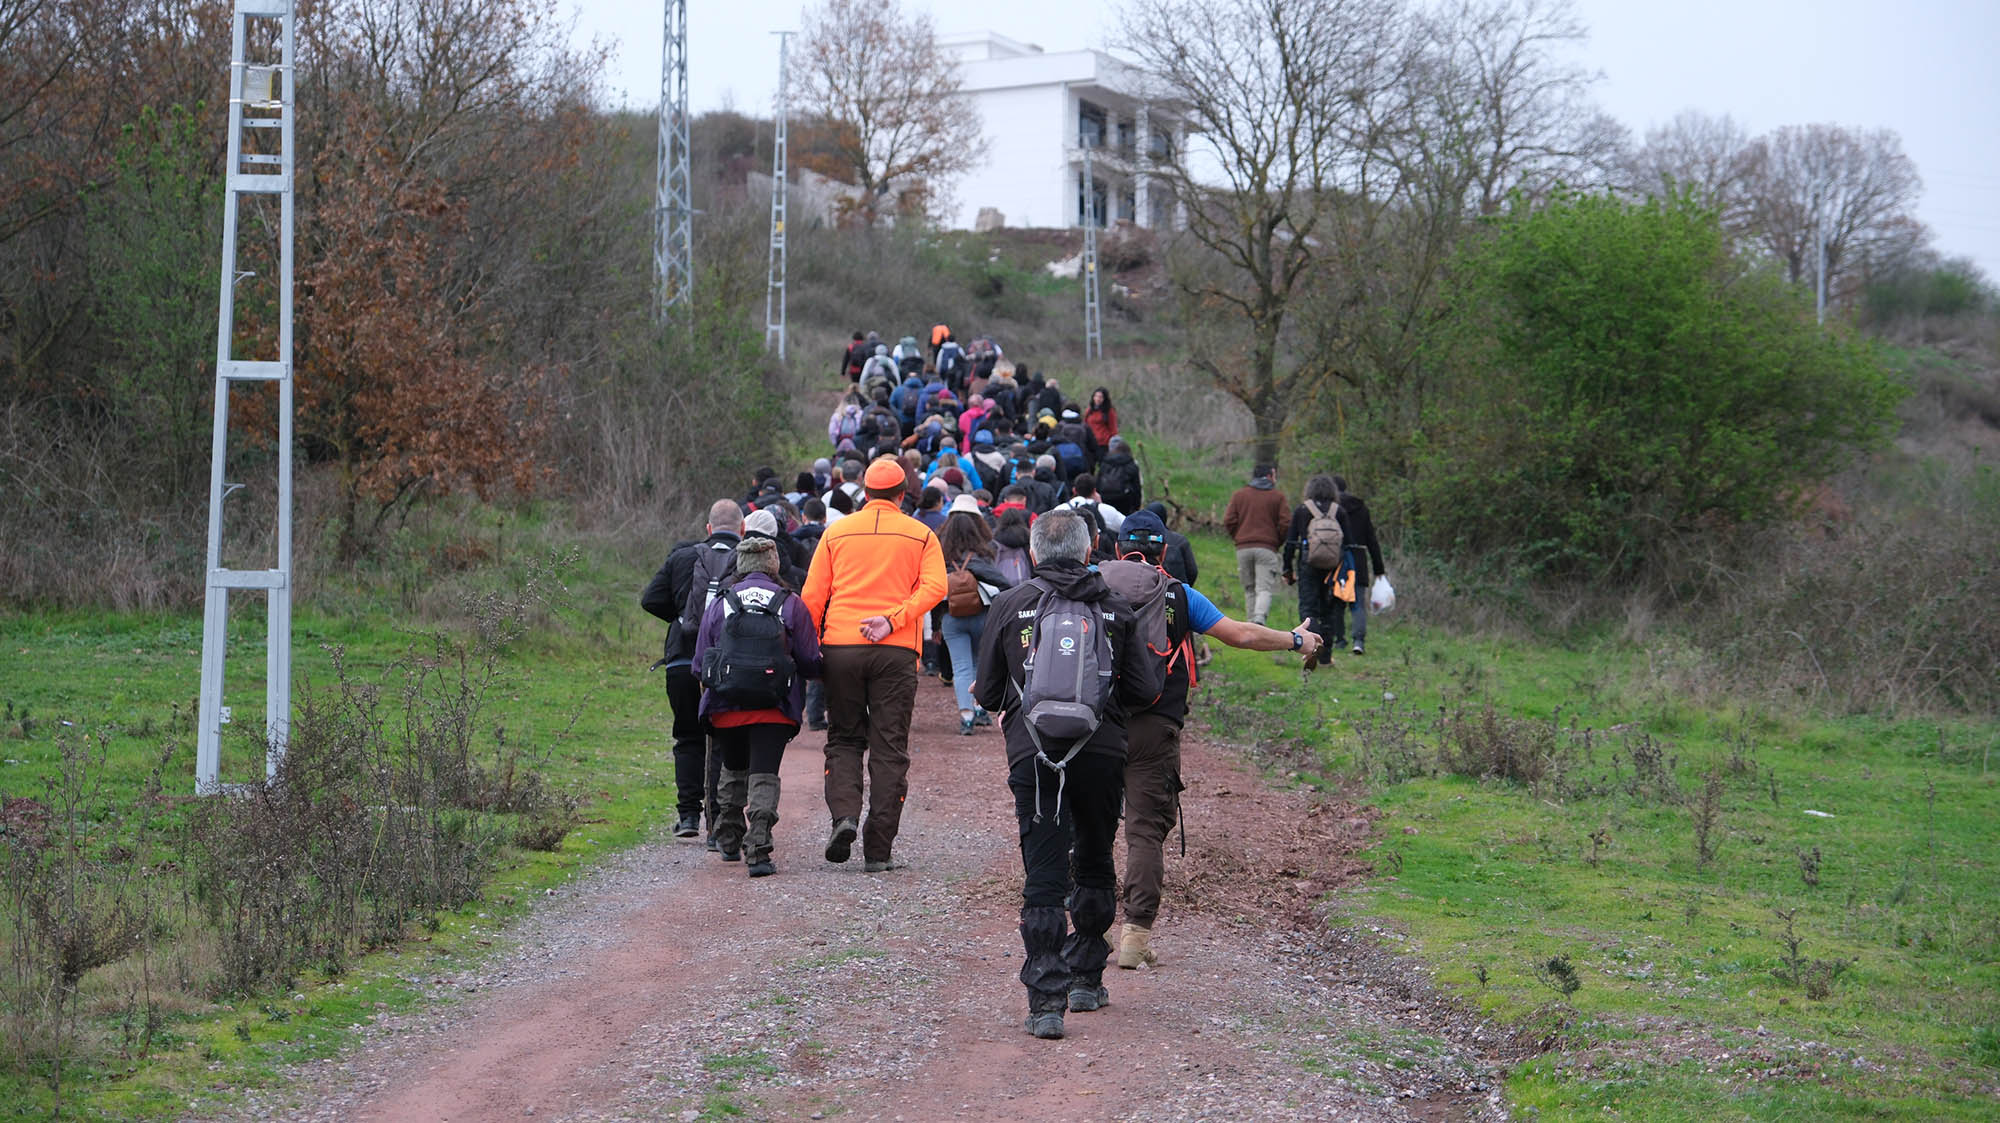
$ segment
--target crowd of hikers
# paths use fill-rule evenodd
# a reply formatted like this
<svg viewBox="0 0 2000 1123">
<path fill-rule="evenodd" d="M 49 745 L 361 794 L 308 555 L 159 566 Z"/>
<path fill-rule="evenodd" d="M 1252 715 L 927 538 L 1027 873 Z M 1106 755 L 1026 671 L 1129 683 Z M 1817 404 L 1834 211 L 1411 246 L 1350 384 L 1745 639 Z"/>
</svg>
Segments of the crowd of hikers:
<svg viewBox="0 0 2000 1123">
<path fill-rule="evenodd" d="M 782 753 L 801 728 L 825 731 L 826 861 L 847 863 L 858 841 L 866 873 L 898 869 L 895 846 L 908 787 L 911 719 L 921 679 L 932 675 L 952 687 L 963 737 L 1000 723 L 1025 872 L 1020 917 L 1030 1034 L 1061 1038 L 1065 1012 L 1095 1010 L 1110 1001 L 1103 970 L 1152 965 L 1167 836 L 1177 820 L 1182 726 L 1208 639 L 1246 650 L 1297 652 L 1309 670 L 1342 645 L 1351 610 L 1355 655 L 1361 654 L 1371 578 L 1380 604 L 1388 583 L 1365 505 L 1332 476 L 1314 477 L 1298 510 L 1288 511 L 1266 464 L 1231 501 L 1225 523 L 1236 540 L 1249 620 L 1228 618 L 1196 586 L 1199 573 L 1189 540 L 1169 528 L 1164 504 L 1145 504 L 1141 476 L 1105 387 L 1079 401 L 981 336 L 964 345 L 941 323 L 923 341 L 856 332 L 840 357 L 841 399 L 827 422 L 828 454 L 788 479 L 761 467 L 742 496 L 717 498 L 708 509 L 704 538 L 676 544 L 640 597 L 645 610 L 670 623 L 663 653 L 677 787 L 676 836 L 696 839 L 755 878 L 773 874 Z M 1282 554 L 1284 580 L 1298 585 L 1302 623 L 1288 632 L 1265 626 Z M 1121 818 L 1127 838 L 1122 893 L 1113 847 Z M 1115 950 L 1108 936 L 1122 906 L 1125 920 Z"/>
</svg>

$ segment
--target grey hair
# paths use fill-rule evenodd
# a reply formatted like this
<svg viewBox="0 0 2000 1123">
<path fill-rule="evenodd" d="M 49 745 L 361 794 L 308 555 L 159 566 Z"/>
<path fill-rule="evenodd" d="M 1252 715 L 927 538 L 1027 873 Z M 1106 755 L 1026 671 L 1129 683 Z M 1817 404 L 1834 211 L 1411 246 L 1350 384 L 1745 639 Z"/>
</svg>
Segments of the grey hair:
<svg viewBox="0 0 2000 1123">
<path fill-rule="evenodd" d="M 1082 564 L 1088 560 L 1092 536 L 1083 518 L 1057 510 L 1044 514 L 1032 524 L 1030 535 L 1030 552 L 1037 565 L 1064 559 Z"/>
<path fill-rule="evenodd" d="M 740 541 L 735 553 L 736 572 L 740 576 L 757 573 L 775 576 L 779 573 L 779 561 L 776 540 L 759 536 L 749 536 Z"/>
<path fill-rule="evenodd" d="M 744 514 L 740 505 L 732 499 L 719 499 L 712 504 L 707 517 L 707 525 L 712 533 L 718 532 L 739 534 L 743 531 Z"/>
</svg>

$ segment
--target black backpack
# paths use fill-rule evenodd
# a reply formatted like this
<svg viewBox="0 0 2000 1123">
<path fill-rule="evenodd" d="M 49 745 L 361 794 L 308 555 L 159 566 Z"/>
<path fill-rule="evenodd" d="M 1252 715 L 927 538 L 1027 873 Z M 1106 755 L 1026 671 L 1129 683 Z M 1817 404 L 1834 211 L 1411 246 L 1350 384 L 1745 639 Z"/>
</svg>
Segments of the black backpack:
<svg viewBox="0 0 2000 1123">
<path fill-rule="evenodd" d="M 690 583 L 670 645 L 685 653 L 691 653 L 695 643 L 701 620 L 708 606 L 723 589 L 734 569 L 735 547 L 728 543 L 704 543 L 698 546 L 690 575 Z"/>
<path fill-rule="evenodd" d="M 790 655 L 789 637 L 780 609 L 788 594 L 785 590 L 753 590 L 761 595 L 746 603 L 733 588 L 721 592 L 726 606 L 717 639 L 705 653 L 700 673 L 703 686 L 734 710 L 777 708 L 788 701 L 796 669 Z"/>
</svg>

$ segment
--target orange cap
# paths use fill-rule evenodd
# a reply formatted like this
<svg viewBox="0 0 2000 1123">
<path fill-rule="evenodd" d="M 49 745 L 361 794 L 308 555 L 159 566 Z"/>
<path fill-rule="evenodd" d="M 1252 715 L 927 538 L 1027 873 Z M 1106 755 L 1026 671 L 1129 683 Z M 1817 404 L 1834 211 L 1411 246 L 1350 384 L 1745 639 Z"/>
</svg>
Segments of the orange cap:
<svg viewBox="0 0 2000 1123">
<path fill-rule="evenodd" d="M 901 487 L 908 481 L 904 468 L 895 458 L 885 456 L 877 459 L 871 463 L 864 474 L 863 483 L 866 488 L 883 490 Z"/>
</svg>

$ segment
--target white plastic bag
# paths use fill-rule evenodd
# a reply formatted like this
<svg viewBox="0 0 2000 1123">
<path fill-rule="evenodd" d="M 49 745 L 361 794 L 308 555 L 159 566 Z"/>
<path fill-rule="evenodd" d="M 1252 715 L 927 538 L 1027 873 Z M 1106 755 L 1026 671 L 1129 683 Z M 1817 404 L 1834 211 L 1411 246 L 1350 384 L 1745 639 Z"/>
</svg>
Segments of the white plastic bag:
<svg viewBox="0 0 2000 1123">
<path fill-rule="evenodd" d="M 1371 584 L 1370 603 L 1372 611 L 1379 613 L 1391 610 L 1395 602 L 1395 591 L 1386 575 L 1377 577 Z"/>
</svg>

